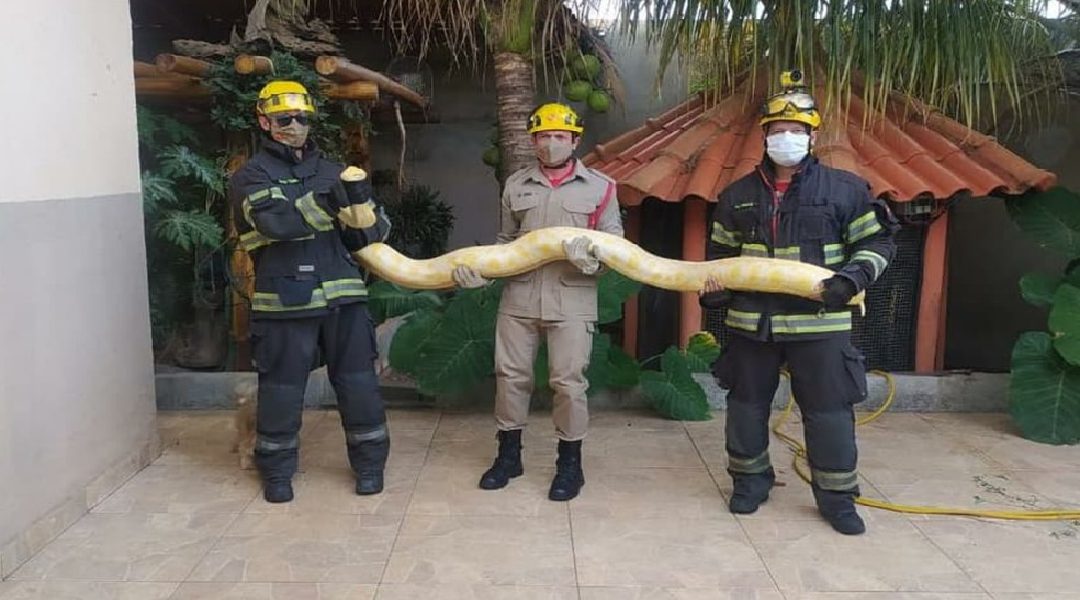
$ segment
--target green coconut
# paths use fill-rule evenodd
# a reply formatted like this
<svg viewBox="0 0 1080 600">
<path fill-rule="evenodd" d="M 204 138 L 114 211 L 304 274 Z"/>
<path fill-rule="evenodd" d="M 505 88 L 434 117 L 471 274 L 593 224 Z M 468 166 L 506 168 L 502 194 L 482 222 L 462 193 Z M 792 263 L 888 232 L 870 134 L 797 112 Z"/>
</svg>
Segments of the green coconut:
<svg viewBox="0 0 1080 600">
<path fill-rule="evenodd" d="M 592 81 L 598 76 L 601 70 L 601 62 L 596 56 L 589 54 L 575 56 L 570 63 L 571 71 L 581 79 Z"/>
<path fill-rule="evenodd" d="M 604 113 L 609 110 L 611 102 L 611 98 L 605 91 L 599 90 L 595 90 L 588 95 L 587 103 L 591 111 L 598 113 Z"/>
<path fill-rule="evenodd" d="M 497 167 L 501 160 L 499 147 L 495 146 L 492 146 L 483 153 L 483 162 L 490 167 Z"/>
<path fill-rule="evenodd" d="M 586 100 L 592 91 L 592 86 L 588 81 L 580 80 L 576 80 L 568 84 L 564 89 L 564 94 L 566 98 L 572 101 L 578 102 Z"/>
</svg>

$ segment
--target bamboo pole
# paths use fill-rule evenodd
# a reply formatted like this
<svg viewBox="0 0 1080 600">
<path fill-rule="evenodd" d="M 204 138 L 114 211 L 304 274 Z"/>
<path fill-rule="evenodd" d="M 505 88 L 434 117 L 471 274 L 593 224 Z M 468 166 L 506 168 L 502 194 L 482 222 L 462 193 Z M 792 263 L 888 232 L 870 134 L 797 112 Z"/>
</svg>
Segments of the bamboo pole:
<svg viewBox="0 0 1080 600">
<path fill-rule="evenodd" d="M 347 83 L 332 83 L 322 84 L 321 88 L 323 92 L 328 98 L 336 100 L 348 100 L 366 102 L 376 102 L 379 98 L 379 87 L 374 83 L 366 81 L 354 81 Z"/>
<path fill-rule="evenodd" d="M 158 69 L 164 73 L 178 73 L 200 77 L 204 77 L 209 74 L 211 67 L 211 63 L 202 60 L 184 56 L 172 54 L 159 54 L 155 59 L 155 63 Z"/>
<path fill-rule="evenodd" d="M 421 108 L 426 108 L 429 104 L 428 100 L 413 90 L 397 82 L 382 74 L 350 62 L 344 58 L 324 55 L 317 58 L 315 65 L 317 72 L 340 82 L 348 82 L 360 80 L 375 83 L 380 90 L 397 96 Z"/>
<path fill-rule="evenodd" d="M 269 57 L 256 55 L 240 54 L 234 59 L 234 67 L 236 72 L 240 74 L 256 74 L 260 75 L 273 72 L 273 63 Z"/>
</svg>

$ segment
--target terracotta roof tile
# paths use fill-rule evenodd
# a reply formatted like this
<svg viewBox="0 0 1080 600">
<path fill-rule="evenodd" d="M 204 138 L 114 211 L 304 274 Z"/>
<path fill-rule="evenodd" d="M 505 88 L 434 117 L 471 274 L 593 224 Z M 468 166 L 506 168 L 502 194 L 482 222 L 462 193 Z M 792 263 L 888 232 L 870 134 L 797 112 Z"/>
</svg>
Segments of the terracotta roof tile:
<svg viewBox="0 0 1080 600">
<path fill-rule="evenodd" d="M 823 163 L 857 173 L 869 182 L 875 196 L 903 202 L 922 197 L 947 198 L 963 192 L 978 196 L 1003 193 L 1016 194 L 1033 188 L 1044 190 L 1056 184 L 1056 176 L 1025 161 L 990 138 L 936 112 L 922 103 L 905 101 L 893 95 L 883 116 L 865 118 L 863 102 L 854 98 L 846 118 L 826 118 L 815 151 Z M 720 191 L 734 180 L 752 171 L 763 156 L 763 136 L 756 118 L 762 95 L 749 98 L 741 91 L 707 108 L 699 95 L 649 120 L 639 127 L 600 144 L 583 161 L 617 180 L 619 199 L 625 205 L 637 205 L 649 196 L 676 203 L 692 196 L 715 201 Z"/>
</svg>

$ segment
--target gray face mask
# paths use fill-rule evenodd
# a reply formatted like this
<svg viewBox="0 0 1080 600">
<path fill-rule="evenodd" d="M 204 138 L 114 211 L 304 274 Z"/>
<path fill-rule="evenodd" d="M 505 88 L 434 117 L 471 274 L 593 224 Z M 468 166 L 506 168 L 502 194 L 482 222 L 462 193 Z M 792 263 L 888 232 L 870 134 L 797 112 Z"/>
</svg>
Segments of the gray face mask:
<svg viewBox="0 0 1080 600">
<path fill-rule="evenodd" d="M 554 167 L 564 165 L 573 154 L 573 140 L 545 139 L 537 142 L 536 155 L 543 166 Z"/>
</svg>

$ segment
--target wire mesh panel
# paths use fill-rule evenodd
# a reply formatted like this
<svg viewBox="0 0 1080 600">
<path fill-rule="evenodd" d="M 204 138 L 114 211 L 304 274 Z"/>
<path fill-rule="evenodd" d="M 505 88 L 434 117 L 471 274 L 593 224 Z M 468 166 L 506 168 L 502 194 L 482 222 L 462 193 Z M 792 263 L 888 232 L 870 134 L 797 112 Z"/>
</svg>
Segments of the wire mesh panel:
<svg viewBox="0 0 1080 600">
<path fill-rule="evenodd" d="M 923 255 L 924 227 L 912 226 L 903 228 L 896 235 L 897 253 L 884 275 L 867 290 L 866 298 L 867 314 L 865 318 L 854 317 L 853 344 L 865 354 L 868 368 L 892 371 L 906 371 L 914 369 L 914 352 Z M 722 345 L 731 335 L 722 324 L 727 309 L 704 311 L 704 328 L 715 335 Z"/>
</svg>

